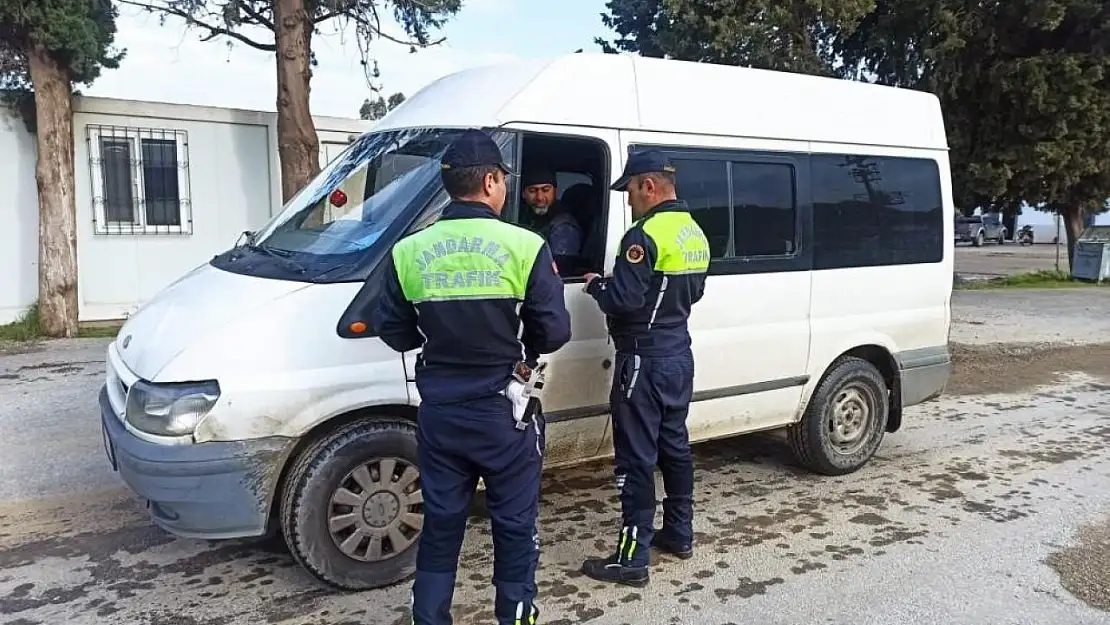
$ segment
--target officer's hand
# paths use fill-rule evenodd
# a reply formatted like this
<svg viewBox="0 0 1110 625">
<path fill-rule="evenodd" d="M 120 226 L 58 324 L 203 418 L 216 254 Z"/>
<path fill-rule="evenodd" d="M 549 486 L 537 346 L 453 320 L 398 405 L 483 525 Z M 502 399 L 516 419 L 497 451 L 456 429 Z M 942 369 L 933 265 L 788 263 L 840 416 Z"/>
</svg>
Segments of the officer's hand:
<svg viewBox="0 0 1110 625">
<path fill-rule="evenodd" d="M 583 293 L 587 290 L 592 280 L 596 279 L 596 278 L 600 277 L 599 274 L 593 272 L 584 274 L 585 283 L 583 289 Z"/>
</svg>

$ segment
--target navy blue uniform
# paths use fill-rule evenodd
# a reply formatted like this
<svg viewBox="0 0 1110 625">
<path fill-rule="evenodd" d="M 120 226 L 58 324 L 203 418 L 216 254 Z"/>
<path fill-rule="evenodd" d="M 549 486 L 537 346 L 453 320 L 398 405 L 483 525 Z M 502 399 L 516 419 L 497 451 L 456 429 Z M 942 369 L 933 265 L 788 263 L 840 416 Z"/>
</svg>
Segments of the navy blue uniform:
<svg viewBox="0 0 1110 625">
<path fill-rule="evenodd" d="M 525 350 L 525 362 L 534 367 L 538 355 L 554 352 L 570 339 L 569 314 L 565 308 L 562 279 L 554 272 L 551 250 L 546 245 L 541 248 L 528 280 L 525 300 L 518 316 L 515 300 L 507 299 L 467 299 L 455 301 L 430 301 L 416 306 L 404 299 L 394 266 L 386 267 L 382 297 L 379 307 L 377 332 L 385 343 L 399 352 L 424 347 L 416 365 L 416 383 L 423 402 L 443 403 L 481 398 L 500 393 L 511 378 L 513 363 L 522 360 L 522 344 Z M 471 218 L 499 220 L 498 216 L 485 204 L 454 201 L 445 208 L 440 221 Z M 385 262 L 394 263 L 391 256 Z"/>
<path fill-rule="evenodd" d="M 693 467 L 686 420 L 693 391 L 694 364 L 687 322 L 693 305 L 703 297 L 709 257 L 708 242 L 682 202 L 668 201 L 654 207 L 624 235 L 611 278 L 595 278 L 586 289 L 607 316 L 608 327 L 616 348 L 616 365 L 610 399 L 614 438 L 615 465 L 622 512 L 622 528 L 617 551 L 611 558 L 586 561 L 582 570 L 595 579 L 640 585 L 647 584 L 652 541 L 660 548 L 685 556 L 690 552 L 693 538 Z M 660 536 L 654 536 L 653 522 L 656 508 L 654 470 L 658 465 L 664 478 L 663 527 Z"/>
<path fill-rule="evenodd" d="M 587 290 L 607 316 L 607 326 L 617 350 L 653 357 L 660 357 L 688 351 L 691 345 L 687 324 L 692 308 L 703 296 L 706 276 L 704 272 L 684 273 L 669 275 L 654 270 L 659 255 L 657 245 L 644 229 L 650 220 L 663 213 L 688 213 L 686 202 L 672 201 L 657 206 L 626 233 L 620 244 L 621 253 L 616 259 L 612 277 L 593 279 Z M 642 257 L 632 263 L 627 257 L 627 250 L 636 248 L 642 248 Z"/>
<path fill-rule="evenodd" d="M 563 285 L 554 268 L 549 249 L 536 234 L 500 221 L 492 209 L 484 204 L 455 201 L 435 224 L 398 242 L 390 259 L 375 325 L 383 341 L 398 352 L 424 347 L 416 368 L 416 383 L 421 396 L 417 434 L 425 519 L 420 540 L 413 594 L 413 622 L 418 625 L 449 625 L 452 621 L 450 613 L 459 555 L 471 501 L 479 477 L 484 480 L 494 542 L 495 614 L 500 625 L 534 622 L 539 541 L 536 530 L 544 443 L 542 417 L 524 430 L 516 429 L 512 403 L 503 393 L 525 351 L 531 358 L 555 351 L 570 340 L 570 319 L 563 300 Z"/>
</svg>

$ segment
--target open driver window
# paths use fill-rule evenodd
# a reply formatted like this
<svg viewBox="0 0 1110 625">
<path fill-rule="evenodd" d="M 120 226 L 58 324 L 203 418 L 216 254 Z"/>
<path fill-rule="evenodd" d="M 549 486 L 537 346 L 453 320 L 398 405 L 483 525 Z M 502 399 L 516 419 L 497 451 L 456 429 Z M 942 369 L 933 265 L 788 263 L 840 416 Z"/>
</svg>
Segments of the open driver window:
<svg viewBox="0 0 1110 625">
<path fill-rule="evenodd" d="M 608 192 L 608 153 L 604 143 L 596 139 L 550 134 L 524 133 L 519 162 L 520 184 L 511 185 L 508 201 L 511 210 L 506 210 L 506 219 L 540 234 L 551 244 L 557 243 L 559 255 L 555 257 L 564 281 L 579 281 L 586 272 L 603 273 L 604 265 Z M 548 173 L 555 183 L 527 192 L 523 184 L 534 172 Z"/>
</svg>

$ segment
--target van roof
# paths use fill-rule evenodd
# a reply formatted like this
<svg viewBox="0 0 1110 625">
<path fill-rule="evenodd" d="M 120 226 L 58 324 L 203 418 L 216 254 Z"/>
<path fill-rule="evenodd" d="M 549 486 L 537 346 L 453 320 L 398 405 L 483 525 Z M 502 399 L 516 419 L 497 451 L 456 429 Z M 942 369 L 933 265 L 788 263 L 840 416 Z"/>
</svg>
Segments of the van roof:
<svg viewBox="0 0 1110 625">
<path fill-rule="evenodd" d="M 373 130 L 428 126 L 447 127 L 491 127 L 523 123 L 602 127 L 636 130 L 946 150 L 948 146 L 938 99 L 933 94 L 846 80 L 714 64 L 647 58 L 625 54 L 576 53 L 550 59 L 513 62 L 459 71 L 430 83 L 380 120 Z"/>
</svg>

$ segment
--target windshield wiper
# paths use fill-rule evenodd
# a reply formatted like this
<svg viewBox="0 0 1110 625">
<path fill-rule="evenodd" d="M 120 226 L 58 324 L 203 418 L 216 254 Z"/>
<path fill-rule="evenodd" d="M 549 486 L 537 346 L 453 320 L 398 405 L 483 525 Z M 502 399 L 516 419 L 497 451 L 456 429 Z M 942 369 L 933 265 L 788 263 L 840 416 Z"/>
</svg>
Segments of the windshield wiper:
<svg viewBox="0 0 1110 625">
<path fill-rule="evenodd" d="M 260 253 L 266 256 L 276 259 L 287 267 L 299 273 L 304 273 L 308 270 L 304 266 L 288 257 L 287 253 L 281 253 L 264 245 L 258 245 L 247 243 L 246 248 Z"/>
</svg>

